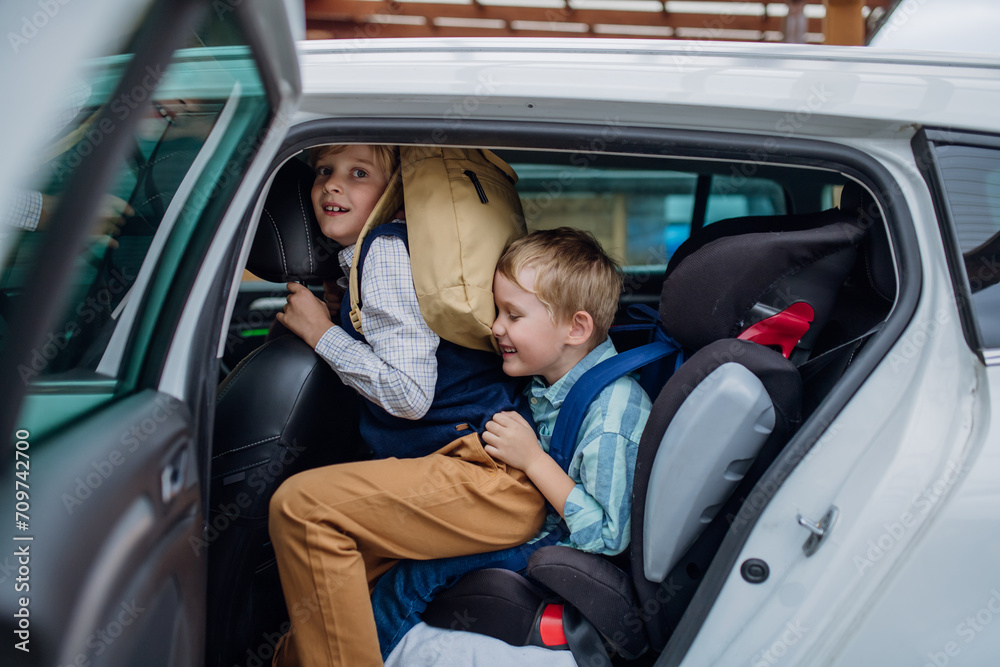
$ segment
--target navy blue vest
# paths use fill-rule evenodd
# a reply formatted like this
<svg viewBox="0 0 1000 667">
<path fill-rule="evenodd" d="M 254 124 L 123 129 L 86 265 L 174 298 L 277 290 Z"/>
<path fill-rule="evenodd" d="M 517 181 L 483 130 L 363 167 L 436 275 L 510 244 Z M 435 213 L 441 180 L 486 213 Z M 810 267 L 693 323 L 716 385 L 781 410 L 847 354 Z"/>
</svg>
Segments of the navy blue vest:
<svg viewBox="0 0 1000 667">
<path fill-rule="evenodd" d="M 469 349 L 442 339 L 436 353 L 438 375 L 431 407 L 425 416 L 418 420 L 410 420 L 392 416 L 380 406 L 362 397 L 361 435 L 379 457 L 413 458 L 432 453 L 457 438 L 474 431 L 482 433 L 486 424 L 496 412 L 516 410 L 533 424 L 526 397 L 521 392 L 524 379 L 507 377 L 502 371 L 502 360 L 495 353 Z M 361 253 L 358 262 L 358 285 L 363 279 L 363 264 L 372 242 L 378 236 L 395 235 L 408 244 L 405 224 L 389 223 L 378 226 L 370 232 L 356 252 Z M 350 321 L 349 294 L 344 296 L 341 316 L 342 328 L 357 340 L 365 340 L 361 333 L 357 332 Z"/>
</svg>

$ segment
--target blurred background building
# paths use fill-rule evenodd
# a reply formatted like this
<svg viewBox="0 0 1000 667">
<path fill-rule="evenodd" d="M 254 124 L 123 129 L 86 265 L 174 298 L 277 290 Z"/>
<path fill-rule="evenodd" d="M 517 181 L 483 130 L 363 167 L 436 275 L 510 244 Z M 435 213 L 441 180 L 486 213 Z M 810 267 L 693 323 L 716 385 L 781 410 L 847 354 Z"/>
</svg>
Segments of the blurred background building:
<svg viewBox="0 0 1000 667">
<path fill-rule="evenodd" d="M 694 40 L 753 41 L 862 45 L 897 0 L 788 0 L 780 2 L 749 2 L 741 0 L 305 0 L 308 39 L 346 38 L 363 39 L 398 37 L 625 37 Z"/>
</svg>

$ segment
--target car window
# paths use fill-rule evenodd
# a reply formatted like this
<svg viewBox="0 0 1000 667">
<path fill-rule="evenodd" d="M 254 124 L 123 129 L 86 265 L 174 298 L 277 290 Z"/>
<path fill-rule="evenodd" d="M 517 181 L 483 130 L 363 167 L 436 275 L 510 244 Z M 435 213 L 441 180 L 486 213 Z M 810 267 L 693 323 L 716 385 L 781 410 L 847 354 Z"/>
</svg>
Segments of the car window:
<svg viewBox="0 0 1000 667">
<path fill-rule="evenodd" d="M 954 227 L 956 240 L 963 257 L 963 262 L 972 295 L 972 303 L 983 345 L 987 348 L 1000 348 L 1000 149 L 959 145 L 944 145 L 935 147 L 935 155 L 942 178 Z"/>
<path fill-rule="evenodd" d="M 127 352 L 140 357 L 157 320 L 158 313 L 174 281 L 186 247 L 204 224 L 203 217 L 215 202 L 225 201 L 239 184 L 239 175 L 256 150 L 256 140 L 272 114 L 259 71 L 239 24 L 211 11 L 201 26 L 190 34 L 163 70 L 149 66 L 134 86 L 118 89 L 133 56 L 127 52 L 90 62 L 64 101 L 64 115 L 49 144 L 38 148 L 38 162 L 29 168 L 13 203 L 0 211 L 0 225 L 10 248 L 0 268 L 0 326 L 7 327 L 6 314 L 18 305 L 31 269 L 48 241 L 49 219 L 68 184 L 91 166 L 87 156 L 131 114 L 142 114 L 126 150 L 113 170 L 111 182 L 97 216 L 75 222 L 88 227 L 90 238 L 83 252 L 74 259 L 73 276 L 60 319 L 32 351 L 29 363 L 18 368 L 22 380 L 28 384 L 76 382 L 75 392 L 129 390 L 120 380 Z"/>
<path fill-rule="evenodd" d="M 733 217 L 787 213 L 782 186 L 772 180 L 738 175 L 707 175 L 669 170 L 591 167 L 569 168 L 565 165 L 512 164 L 519 176 L 518 187 L 529 231 L 568 225 L 592 231 L 605 248 L 623 263 L 626 272 L 646 271 L 662 269 L 676 249 L 695 229 L 719 220 Z"/>
</svg>

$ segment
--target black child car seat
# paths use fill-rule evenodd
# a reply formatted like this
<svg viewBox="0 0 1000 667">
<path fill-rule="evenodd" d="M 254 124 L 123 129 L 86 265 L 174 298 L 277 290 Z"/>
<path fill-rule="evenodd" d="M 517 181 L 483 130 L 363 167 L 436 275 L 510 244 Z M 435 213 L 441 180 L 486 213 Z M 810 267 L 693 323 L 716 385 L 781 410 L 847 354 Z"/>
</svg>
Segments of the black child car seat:
<svg viewBox="0 0 1000 667">
<path fill-rule="evenodd" d="M 726 533 L 756 483 L 801 422 L 803 389 L 796 363 L 806 363 L 853 267 L 867 228 L 853 211 L 833 209 L 821 213 L 719 221 L 693 236 L 679 248 L 668 266 L 658 311 L 665 329 L 690 355 L 658 393 L 640 443 L 634 477 L 631 544 L 623 555 L 608 558 L 558 546 L 537 550 L 523 575 L 496 569 L 472 572 L 435 600 L 424 615 L 425 622 L 447 629 L 456 617 L 480 619 L 465 629 L 497 637 L 515 645 L 529 644 L 571 649 L 580 665 L 611 664 L 605 646 L 625 659 L 634 659 L 649 650 L 662 651 Z"/>
</svg>

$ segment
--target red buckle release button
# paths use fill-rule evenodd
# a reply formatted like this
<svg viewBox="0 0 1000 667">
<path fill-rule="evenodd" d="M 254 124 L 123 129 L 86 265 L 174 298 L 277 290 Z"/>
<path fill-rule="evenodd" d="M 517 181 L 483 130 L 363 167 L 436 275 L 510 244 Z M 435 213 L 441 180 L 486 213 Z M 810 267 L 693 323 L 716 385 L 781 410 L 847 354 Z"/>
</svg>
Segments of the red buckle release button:
<svg viewBox="0 0 1000 667">
<path fill-rule="evenodd" d="M 784 310 L 749 327 L 737 337 L 742 340 L 746 340 L 766 346 L 779 346 L 787 359 L 795 347 L 808 330 L 815 315 L 813 308 L 807 302 L 796 302 Z"/>
<path fill-rule="evenodd" d="M 540 620 L 539 631 L 540 638 L 546 646 L 562 646 L 568 644 L 563 629 L 563 604 L 550 604 L 545 609 Z"/>
</svg>

